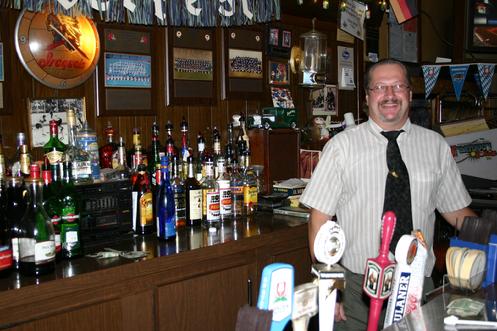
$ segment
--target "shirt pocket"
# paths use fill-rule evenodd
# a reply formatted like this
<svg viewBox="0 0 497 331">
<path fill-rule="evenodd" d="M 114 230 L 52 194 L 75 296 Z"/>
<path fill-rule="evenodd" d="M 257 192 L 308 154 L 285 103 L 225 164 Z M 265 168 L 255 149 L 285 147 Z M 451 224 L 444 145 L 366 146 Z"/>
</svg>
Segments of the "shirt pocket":
<svg viewBox="0 0 497 331">
<path fill-rule="evenodd" d="M 427 207 L 431 212 L 435 207 L 437 190 L 441 176 L 441 174 L 434 171 L 430 171 L 425 168 L 417 171 L 410 172 L 411 200 L 412 206 L 416 208 L 424 213 L 427 212 Z"/>
</svg>

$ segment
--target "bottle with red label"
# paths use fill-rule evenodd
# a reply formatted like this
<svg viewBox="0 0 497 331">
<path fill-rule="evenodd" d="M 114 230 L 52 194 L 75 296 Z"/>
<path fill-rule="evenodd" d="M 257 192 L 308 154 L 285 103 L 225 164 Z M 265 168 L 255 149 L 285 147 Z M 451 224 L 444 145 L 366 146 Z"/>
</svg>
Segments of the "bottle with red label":
<svg viewBox="0 0 497 331">
<path fill-rule="evenodd" d="M 113 163 L 118 147 L 114 140 L 114 130 L 111 123 L 109 121 L 104 131 L 106 138 L 106 143 L 102 146 L 99 149 L 100 167 L 103 169 L 107 168 L 112 169 L 114 168 Z"/>
<path fill-rule="evenodd" d="M 143 164 L 139 164 L 132 190 L 132 225 L 134 232 L 141 235 L 151 233 L 155 230 L 154 221 L 155 221 L 153 204 L 154 202 L 146 166 Z"/>
<path fill-rule="evenodd" d="M 42 194 L 43 184 L 40 177 L 39 165 L 35 164 L 30 167 L 31 173 L 31 177 L 25 180 L 28 191 L 29 201 L 28 206 L 20 222 L 20 234 L 18 239 L 19 251 L 19 269 L 22 274 L 38 276 L 44 274 L 54 271 L 55 265 L 55 243 L 54 232 L 51 220 L 43 207 L 43 198 Z"/>
<path fill-rule="evenodd" d="M 7 195 L 6 184 L 3 176 L 0 176 L 0 277 L 7 275 L 11 270 L 13 266 L 12 249 L 12 244 L 10 236 L 10 229 L 7 220 L 6 212 L 7 206 Z"/>
<path fill-rule="evenodd" d="M 205 171 L 206 175 L 202 180 L 200 184 L 202 189 L 202 217 L 204 224 L 209 226 L 214 223 L 218 223 L 220 220 L 220 205 L 219 190 L 216 181 L 214 177 L 214 166 L 212 157 L 208 156 L 205 161 Z"/>
</svg>

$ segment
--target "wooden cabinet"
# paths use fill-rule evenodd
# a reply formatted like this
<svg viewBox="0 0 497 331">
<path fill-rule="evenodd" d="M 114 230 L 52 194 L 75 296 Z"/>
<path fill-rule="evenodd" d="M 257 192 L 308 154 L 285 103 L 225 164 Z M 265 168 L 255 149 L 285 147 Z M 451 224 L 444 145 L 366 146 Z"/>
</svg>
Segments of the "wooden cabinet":
<svg viewBox="0 0 497 331">
<path fill-rule="evenodd" d="M 251 297 L 256 304 L 262 270 L 268 263 L 279 262 L 291 263 L 295 268 L 295 285 L 311 280 L 307 238 L 307 224 L 288 226 L 283 221 L 269 219 L 267 223 L 260 225 L 259 234 L 211 246 L 190 250 L 169 256 L 157 257 L 135 263 L 127 262 L 114 267 L 102 268 L 93 260 L 88 261 L 93 264 L 94 271 L 87 271 L 69 278 L 62 278 L 57 272 L 53 280 L 34 285 L 23 286 L 18 289 L 0 290 L 0 329 L 13 330 L 127 330 L 235 330 L 238 309 L 248 303 Z"/>
<path fill-rule="evenodd" d="M 290 178 L 299 178 L 300 131 L 292 129 L 274 129 L 270 130 L 258 129 L 252 129 L 247 132 L 250 140 L 251 160 L 251 164 L 259 164 L 264 166 L 264 183 L 267 191 L 271 193 L 273 181 L 282 180 Z"/>
</svg>

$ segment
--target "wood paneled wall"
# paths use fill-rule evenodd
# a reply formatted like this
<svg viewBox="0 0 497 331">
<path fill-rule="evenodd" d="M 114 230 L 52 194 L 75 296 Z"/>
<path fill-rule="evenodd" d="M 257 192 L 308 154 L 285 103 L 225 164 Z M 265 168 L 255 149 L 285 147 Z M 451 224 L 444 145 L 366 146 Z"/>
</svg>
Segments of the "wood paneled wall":
<svg viewBox="0 0 497 331">
<path fill-rule="evenodd" d="M 131 116 L 98 116 L 97 111 L 98 98 L 103 96 L 103 91 L 98 96 L 95 90 L 96 74 L 92 75 L 83 85 L 67 90 L 59 90 L 48 88 L 32 78 L 19 61 L 15 50 L 14 35 L 15 26 L 19 11 L 8 9 L 0 9 L 0 37 L 4 45 L 5 72 L 4 91 L 4 109 L 0 109 L 0 128 L 7 157 L 12 157 L 15 152 L 15 134 L 21 131 L 30 133 L 27 105 L 29 99 L 44 98 L 78 98 L 85 97 L 87 118 L 90 125 L 99 134 L 99 145 L 104 143 L 103 131 L 109 120 L 116 130 L 118 136 L 122 136 L 130 147 L 133 127 L 141 128 L 143 145 L 147 147 L 151 141 L 150 127 L 155 119 L 161 127 L 161 143 L 165 142 L 165 125 L 168 120 L 172 120 L 175 130 L 175 142 L 179 143 L 179 124 L 183 116 L 188 120 L 190 129 L 189 137 L 191 146 L 196 147 L 196 136 L 199 131 L 203 132 L 206 139 L 210 139 L 210 130 L 215 126 L 221 129 L 224 144 L 226 137 L 226 127 L 233 114 L 242 113 L 246 114 L 260 113 L 262 108 L 272 105 L 269 86 L 266 82 L 264 95 L 257 99 L 221 99 L 221 87 L 218 83 L 216 106 L 206 106 L 193 104 L 166 106 L 165 95 L 167 86 L 166 79 L 159 79 L 157 98 L 153 102 L 155 116 L 145 116 L 138 114 Z M 316 30 L 327 34 L 328 38 L 330 68 L 328 83 L 337 84 L 337 59 L 336 22 L 318 21 Z M 299 127 L 305 126 L 312 118 L 309 99 L 309 90 L 296 84 L 296 75 L 292 74 L 290 89 L 299 113 Z M 279 27 L 292 31 L 292 44 L 299 44 L 299 35 L 312 29 L 311 19 L 287 15 L 282 15 L 281 21 L 275 22 Z M 333 120 L 343 120 L 343 113 L 351 111 L 357 113 L 362 103 L 361 87 L 353 91 L 339 91 L 338 101 L 339 105 L 339 116 Z M 166 27 L 154 27 L 157 31 L 154 42 L 158 44 L 157 59 L 165 59 L 166 49 L 165 41 Z M 362 77 L 362 44 L 356 41 L 355 45 L 347 44 L 342 45 L 355 48 L 355 64 L 361 64 L 357 69 L 357 77 Z M 221 64 L 222 44 L 222 28 L 216 28 L 216 62 Z M 159 60 L 153 74 L 165 75 L 165 62 Z M 41 149 L 31 151 L 35 159 L 41 159 Z M 221 76 L 221 65 L 216 68 Z M 362 85 L 362 78 L 358 83 Z"/>
</svg>

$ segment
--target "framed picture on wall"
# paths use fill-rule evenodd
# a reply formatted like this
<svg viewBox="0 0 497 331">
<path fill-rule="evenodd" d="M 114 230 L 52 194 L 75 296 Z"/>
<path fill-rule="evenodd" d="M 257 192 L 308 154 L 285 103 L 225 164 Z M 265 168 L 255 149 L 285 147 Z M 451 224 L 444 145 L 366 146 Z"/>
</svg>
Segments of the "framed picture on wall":
<svg viewBox="0 0 497 331">
<path fill-rule="evenodd" d="M 249 78 L 262 79 L 263 75 L 262 68 L 262 52 L 260 51 L 245 50 L 239 49 L 229 49 L 229 77 L 242 78 Z"/>
<path fill-rule="evenodd" d="M 270 28 L 269 33 L 269 45 L 276 46 L 280 45 L 279 44 L 279 29 L 275 28 Z"/>
<path fill-rule="evenodd" d="M 274 61 L 269 61 L 269 66 L 268 64 L 269 71 L 268 75 L 269 79 L 269 84 L 274 85 L 289 85 L 290 83 L 289 76 L 290 78 L 289 71 L 289 66 L 288 62 Z"/>
<path fill-rule="evenodd" d="M 151 88 L 151 56 L 145 55 L 114 53 L 106 52 L 104 64 L 105 70 L 105 87 L 143 88 Z"/>
<path fill-rule="evenodd" d="M 291 41 L 292 37 L 291 35 L 291 31 L 285 30 L 283 30 L 282 33 L 282 41 L 281 46 L 285 48 L 290 48 L 291 46 Z"/>
<path fill-rule="evenodd" d="M 60 140 L 67 144 L 68 140 L 67 135 L 68 130 L 66 113 L 68 109 L 72 109 L 75 111 L 77 128 L 81 128 L 86 118 L 86 113 L 85 98 L 76 98 L 72 99 L 37 99 L 28 101 L 29 124 L 31 129 L 30 134 L 31 147 L 42 147 L 49 139 L 50 135 L 49 122 L 52 120 L 56 120 L 59 125 L 59 130 L 58 134 Z"/>
<path fill-rule="evenodd" d="M 312 107 L 312 115 L 323 115 L 338 116 L 338 98 L 337 89 L 336 85 L 325 85 L 323 88 L 316 89 L 311 92 Z"/>
</svg>

